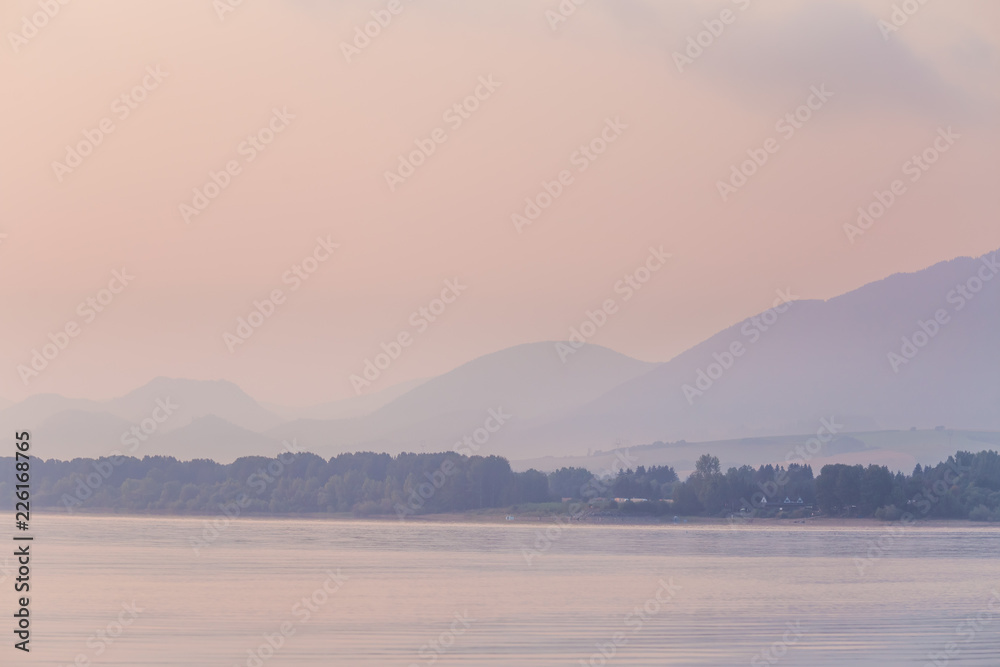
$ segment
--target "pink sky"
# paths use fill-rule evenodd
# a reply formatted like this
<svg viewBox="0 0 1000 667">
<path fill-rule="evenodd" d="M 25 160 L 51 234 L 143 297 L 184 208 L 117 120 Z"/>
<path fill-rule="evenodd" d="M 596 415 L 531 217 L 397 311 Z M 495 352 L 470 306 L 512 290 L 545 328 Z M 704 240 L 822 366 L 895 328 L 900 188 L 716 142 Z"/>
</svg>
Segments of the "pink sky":
<svg viewBox="0 0 1000 667">
<path fill-rule="evenodd" d="M 799 298 L 829 298 L 887 275 L 1000 248 L 997 214 L 1000 5 L 990 0 L 928 2 L 885 40 L 876 22 L 892 16 L 893 1 L 724 2 L 589 1 L 552 31 L 545 16 L 558 2 L 408 0 L 376 38 L 348 62 L 340 45 L 389 2 L 246 1 L 220 19 L 209 0 L 152 3 L 92 0 L 66 3 L 33 37 L 11 41 L 38 4 L 8 1 L 0 11 L 3 103 L 0 107 L 0 291 L 6 322 L 0 354 L 0 396 L 13 401 L 43 391 L 98 399 L 119 395 L 158 376 L 232 380 L 259 400 L 304 405 L 354 395 L 348 378 L 403 331 L 414 339 L 370 389 L 447 371 L 477 356 L 523 342 L 561 339 L 614 292 L 615 283 L 644 264 L 652 245 L 673 256 L 590 340 L 643 360 L 665 361 L 724 327 L 768 307 L 785 287 Z M 906 186 L 886 214 L 852 244 L 842 228 L 897 178 Z M 230 352 L 222 336 L 276 288 L 285 298 L 253 336 Z M 438 127 L 448 138 L 393 192 L 384 175 Z M 178 208 L 232 160 L 240 171 L 204 211 L 186 223 Z M 746 183 L 723 201 L 716 184 L 771 137 L 779 147 Z M 16 369 L 72 321 L 80 332 L 26 386 Z M 510 219 L 565 169 L 573 178 L 549 208 L 519 233 Z M 107 117 L 115 129 L 61 181 L 52 166 Z M 457 277 L 467 288 L 421 333 L 409 317 Z M 124 268 L 135 277 L 91 323 L 76 309 Z M 339 246 L 295 291 L 281 277 L 327 237 Z M 730 22 L 680 73 L 673 56 L 725 9 Z M 958 137 L 915 182 L 903 166 L 949 126 Z M 812 85 L 832 92 L 789 137 L 776 122 L 808 100 Z M 275 107 L 292 115 L 252 162 L 241 142 L 271 124 Z M 579 146 L 599 137 L 609 118 L 620 121 L 607 150 L 580 172 Z M 443 114 L 478 89 L 482 98 L 458 127 Z M 114 101 L 144 81 L 150 90 L 129 110 Z M 500 84 L 489 95 L 480 78 Z"/>
</svg>

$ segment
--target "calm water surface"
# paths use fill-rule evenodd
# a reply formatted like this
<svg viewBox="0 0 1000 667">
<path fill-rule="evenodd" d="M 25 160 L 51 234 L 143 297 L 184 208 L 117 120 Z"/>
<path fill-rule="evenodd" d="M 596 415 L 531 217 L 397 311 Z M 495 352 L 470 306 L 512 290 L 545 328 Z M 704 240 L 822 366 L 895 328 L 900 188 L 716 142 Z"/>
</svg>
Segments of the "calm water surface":
<svg viewBox="0 0 1000 667">
<path fill-rule="evenodd" d="M 5 646 L 0 664 L 160 666 L 465 665 L 845 665 L 1000 665 L 1000 578 L 1000 529 L 911 526 L 892 534 L 884 525 L 861 529 L 802 526 L 733 528 L 674 525 L 650 527 L 578 526 L 556 529 L 552 523 L 458 524 L 240 519 L 196 554 L 191 539 L 203 536 L 205 519 L 118 518 L 41 515 L 33 522 L 32 653 L 25 659 Z M 134 603 L 140 611 L 130 625 L 122 607 Z M 13 603 L 7 576 L 3 608 Z M 272 651 L 264 635 L 281 646 Z"/>
</svg>

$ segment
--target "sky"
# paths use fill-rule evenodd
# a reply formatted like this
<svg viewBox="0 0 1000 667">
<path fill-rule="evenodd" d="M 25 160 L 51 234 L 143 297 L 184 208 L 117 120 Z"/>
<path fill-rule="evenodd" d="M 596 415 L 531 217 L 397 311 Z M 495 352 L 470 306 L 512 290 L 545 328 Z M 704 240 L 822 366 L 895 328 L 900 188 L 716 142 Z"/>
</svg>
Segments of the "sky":
<svg viewBox="0 0 1000 667">
<path fill-rule="evenodd" d="M 565 339 L 590 318 L 587 340 L 645 361 L 666 361 L 721 329 L 771 306 L 780 293 L 824 300 L 886 276 L 1000 248 L 996 195 L 1000 146 L 1000 4 L 990 0 L 945 2 L 729 0 L 714 2 L 591 0 L 579 6 L 551 1 L 384 0 L 347 3 L 323 0 L 177 0 L 170 3 L 100 0 L 53 5 L 13 0 L 0 6 L 0 86 L 0 299 L 5 315 L 0 352 L 0 398 L 15 401 L 40 392 L 99 399 L 122 395 L 158 376 L 231 380 L 260 401 L 307 406 L 442 373 L 483 354 L 526 342 Z M 381 369 L 370 369 L 368 384 L 351 381 L 385 350 Z M 880 214 L 858 226 L 859 208 Z"/>
</svg>

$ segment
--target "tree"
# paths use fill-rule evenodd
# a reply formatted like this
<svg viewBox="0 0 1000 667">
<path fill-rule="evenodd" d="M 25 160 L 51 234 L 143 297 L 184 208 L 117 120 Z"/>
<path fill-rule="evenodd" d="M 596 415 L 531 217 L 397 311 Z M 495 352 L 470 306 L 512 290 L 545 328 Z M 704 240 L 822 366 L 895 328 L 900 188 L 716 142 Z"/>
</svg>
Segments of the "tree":
<svg viewBox="0 0 1000 667">
<path fill-rule="evenodd" d="M 726 501 L 725 481 L 720 471 L 720 463 L 718 458 L 704 453 L 696 463 L 696 468 L 689 478 L 687 485 L 691 485 L 698 499 L 699 504 L 708 512 L 712 514 L 717 513 L 722 509 Z"/>
<path fill-rule="evenodd" d="M 680 515 L 692 515 L 700 513 L 705 509 L 699 500 L 696 492 L 690 482 L 686 482 L 674 485 L 673 496 L 673 507 L 675 512 Z"/>
<path fill-rule="evenodd" d="M 718 458 L 706 453 L 701 456 L 696 463 L 694 476 L 695 475 L 702 479 L 708 479 L 716 475 L 719 475 L 721 470 L 720 466 L 720 462 Z"/>
<path fill-rule="evenodd" d="M 880 508 L 888 503 L 893 489 L 893 477 L 888 468 L 871 464 L 863 473 L 860 481 L 859 496 L 859 510 L 862 516 L 871 516 Z"/>
<path fill-rule="evenodd" d="M 576 467 L 563 467 L 548 475 L 548 479 L 550 496 L 557 499 L 568 498 L 579 499 L 583 497 L 583 491 L 592 481 L 594 476 L 588 469 Z"/>
<path fill-rule="evenodd" d="M 535 503 L 546 502 L 550 500 L 549 491 L 549 481 L 546 475 L 533 468 L 521 473 L 515 473 L 514 478 L 514 491 L 515 499 L 519 502 L 528 502 Z"/>
</svg>

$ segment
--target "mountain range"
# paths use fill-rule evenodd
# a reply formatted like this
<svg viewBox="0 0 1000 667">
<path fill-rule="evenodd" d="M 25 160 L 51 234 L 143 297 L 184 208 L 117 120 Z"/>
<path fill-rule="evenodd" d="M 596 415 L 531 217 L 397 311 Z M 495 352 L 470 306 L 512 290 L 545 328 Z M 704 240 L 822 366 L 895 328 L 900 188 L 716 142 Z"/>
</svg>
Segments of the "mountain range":
<svg viewBox="0 0 1000 667">
<path fill-rule="evenodd" d="M 228 461 L 246 455 L 275 455 L 285 440 L 327 457 L 345 451 L 443 451 L 468 437 L 477 453 L 501 455 L 513 460 L 545 461 L 547 457 L 572 457 L 586 462 L 588 454 L 625 441 L 633 446 L 655 443 L 778 437 L 806 439 L 832 420 L 839 434 L 896 431 L 918 435 L 936 430 L 1000 431 L 1000 269 L 995 252 L 978 258 L 959 257 L 913 273 L 893 275 L 829 300 L 794 300 L 732 325 L 663 364 L 640 361 L 600 346 L 576 341 L 526 343 L 476 358 L 442 375 L 414 381 L 355 398 L 303 408 L 260 404 L 231 382 L 157 378 L 119 398 L 100 402 L 41 393 L 14 404 L 0 402 L 0 423 L 9 431 L 31 429 L 39 456 L 65 459 L 108 455 L 115 450 L 138 456 L 157 454 Z M 914 459 L 936 456 L 937 449 L 912 446 L 913 452 L 895 452 Z M 761 463 L 748 439 L 745 463 Z M 914 435 L 891 440 L 902 451 Z"/>
</svg>

